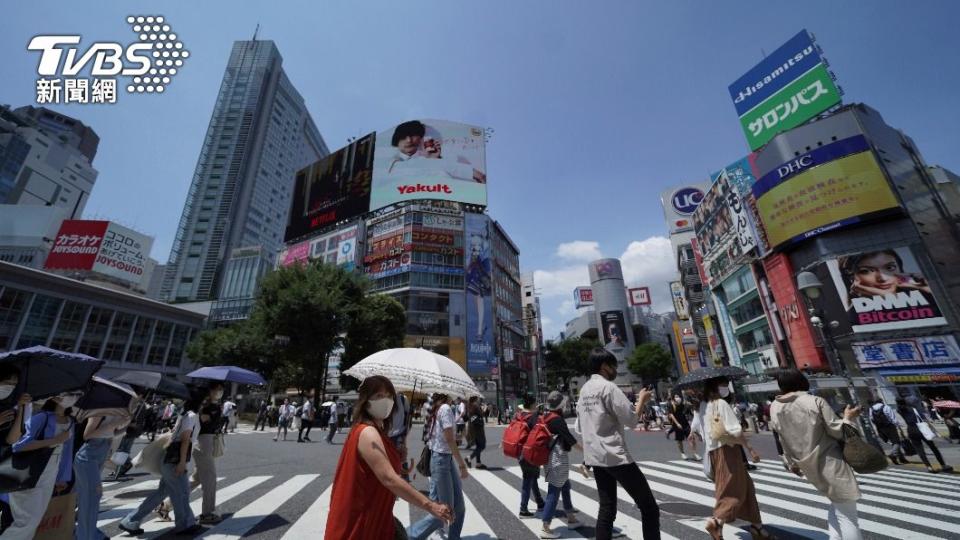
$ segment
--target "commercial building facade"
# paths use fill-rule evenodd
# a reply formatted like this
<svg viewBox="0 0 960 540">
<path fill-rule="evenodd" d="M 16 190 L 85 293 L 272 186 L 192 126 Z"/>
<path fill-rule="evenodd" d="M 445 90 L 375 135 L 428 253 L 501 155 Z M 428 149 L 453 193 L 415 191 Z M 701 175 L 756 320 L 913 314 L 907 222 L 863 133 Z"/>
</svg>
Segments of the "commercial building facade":
<svg viewBox="0 0 960 540">
<path fill-rule="evenodd" d="M 109 377 L 131 369 L 155 371 L 182 377 L 194 367 L 185 353 L 187 344 L 203 327 L 204 315 L 134 295 L 78 281 L 32 268 L 0 262 L 0 352 L 39 345 L 66 351 L 83 353 L 106 361 L 100 374 Z"/>
<path fill-rule="evenodd" d="M 220 296 L 226 262 L 234 249 L 260 245 L 271 266 L 282 246 L 293 189 L 293 174 L 303 166 L 328 154 L 327 147 L 309 114 L 302 98 L 282 68 L 282 58 L 272 40 L 235 41 L 224 75 L 187 197 L 167 265 L 162 295 L 169 302 L 213 300 Z"/>
</svg>

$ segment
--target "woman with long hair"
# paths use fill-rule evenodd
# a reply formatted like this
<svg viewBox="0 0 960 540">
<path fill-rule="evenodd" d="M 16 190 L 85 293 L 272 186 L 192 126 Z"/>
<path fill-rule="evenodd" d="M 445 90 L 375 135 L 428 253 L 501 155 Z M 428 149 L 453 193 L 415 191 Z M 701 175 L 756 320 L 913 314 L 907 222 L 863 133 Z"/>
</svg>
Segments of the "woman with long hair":
<svg viewBox="0 0 960 540">
<path fill-rule="evenodd" d="M 763 527 L 754 485 L 743 458 L 743 448 L 749 451 L 754 461 L 759 462 L 760 456 L 749 445 L 735 411 L 725 399 L 730 395 L 729 380 L 724 377 L 705 381 L 700 412 L 705 444 L 705 470 L 715 483 L 715 505 L 712 517 L 707 521 L 706 530 L 714 540 L 721 539 L 724 524 L 740 519 L 750 522 L 750 533 L 754 540 L 769 539 L 773 536 Z"/>
<path fill-rule="evenodd" d="M 75 540 L 102 540 L 106 535 L 96 527 L 102 489 L 101 482 L 101 472 L 111 449 L 114 437 L 124 433 L 131 419 L 118 415 L 101 415 L 87 417 L 83 435 L 83 443 L 74 458 L 75 484 L 77 495 L 77 506 Z"/>
<path fill-rule="evenodd" d="M 467 413 L 468 433 L 472 434 L 473 449 L 470 455 L 466 460 L 467 466 L 472 468 L 473 464 L 472 461 L 476 460 L 476 468 L 483 470 L 487 468 L 481 461 L 481 454 L 486 446 L 486 441 L 482 408 L 478 397 L 471 397 L 467 406 Z"/>
<path fill-rule="evenodd" d="M 828 525 L 831 540 L 861 540 L 857 517 L 857 501 L 862 496 L 853 470 L 844 460 L 839 441 L 843 440 L 843 425 L 854 425 L 853 421 L 860 413 L 860 408 L 847 406 L 841 421 L 825 400 L 808 392 L 810 388 L 809 381 L 799 370 L 792 369 L 779 372 L 777 380 L 781 393 L 770 407 L 771 427 L 780 438 L 785 466 L 793 473 L 807 478 L 830 502 Z"/>
<path fill-rule="evenodd" d="M 447 540 L 459 540 L 465 516 L 465 505 L 461 481 L 468 477 L 467 465 L 461 456 L 456 443 L 455 430 L 456 422 L 454 409 L 449 395 L 437 393 L 433 395 L 433 407 L 427 421 L 430 428 L 427 444 L 431 451 L 430 470 L 430 492 L 439 502 L 452 509 L 453 519 L 450 523 L 447 535 Z M 413 540 L 424 540 L 444 525 L 445 520 L 436 516 L 428 516 L 408 527 L 408 535 Z M 455 461 L 459 471 L 454 468 Z"/>
<path fill-rule="evenodd" d="M 69 410 L 83 393 L 72 391 L 47 400 L 40 411 L 27 420 L 23 435 L 13 446 L 13 451 L 17 453 L 54 448 L 35 487 L 27 490 L 9 493 L 9 503 L 14 520 L 12 525 L 2 533 L 4 540 L 32 540 L 54 492 L 59 493 L 67 489 L 73 473 L 73 459 L 74 421 L 69 415 Z"/>
<path fill-rule="evenodd" d="M 199 433 L 196 444 L 192 452 L 195 467 L 195 471 L 191 480 L 191 489 L 200 484 L 202 491 L 202 509 L 198 521 L 202 524 L 217 524 L 223 519 L 215 513 L 217 484 L 216 459 L 214 455 L 214 448 L 217 438 L 224 436 L 220 433 L 223 423 L 222 407 L 220 403 L 224 390 L 224 383 L 217 381 L 211 381 L 206 390 L 206 394 L 199 408 Z"/>
<path fill-rule="evenodd" d="M 388 436 L 396 392 L 390 380 L 382 376 L 372 376 L 365 379 L 359 388 L 351 429 L 344 444 L 337 467 L 333 484 L 330 508 L 324 538 L 328 540 L 377 540 L 394 537 L 396 529 L 392 508 L 397 497 L 425 510 L 438 520 L 451 521 L 452 513 L 449 507 L 430 500 L 400 477 L 400 455 Z"/>
<path fill-rule="evenodd" d="M 161 478 L 157 489 L 145 498 L 138 507 L 120 521 L 119 528 L 126 533 L 136 536 L 145 533 L 140 526 L 141 521 L 163 502 L 164 498 L 169 496 L 172 503 L 175 520 L 174 535 L 194 535 L 203 531 L 203 527 L 198 524 L 189 503 L 189 482 L 187 473 L 192 447 L 196 445 L 199 434 L 199 419 L 196 412 L 203 398 L 195 396 L 184 403 L 183 410 L 177 419 L 172 431 L 171 440 L 165 451 L 161 468 Z"/>
</svg>

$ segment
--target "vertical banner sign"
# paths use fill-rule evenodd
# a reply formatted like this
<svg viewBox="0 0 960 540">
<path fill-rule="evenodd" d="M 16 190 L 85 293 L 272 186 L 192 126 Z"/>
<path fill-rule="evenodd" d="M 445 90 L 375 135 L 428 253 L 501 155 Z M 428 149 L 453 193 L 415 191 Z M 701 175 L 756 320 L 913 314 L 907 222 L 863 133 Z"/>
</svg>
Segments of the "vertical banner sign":
<svg viewBox="0 0 960 540">
<path fill-rule="evenodd" d="M 624 349 L 628 342 L 626 326 L 623 312 L 619 311 L 607 311 L 600 313 L 604 346 L 609 349 L 616 350 Z"/>
<path fill-rule="evenodd" d="M 812 37 L 806 30 L 804 29 L 729 86 L 729 92 L 751 149 L 754 150 L 765 144 L 778 133 L 798 126 L 841 101 L 840 94 Z"/>
<path fill-rule="evenodd" d="M 466 326 L 467 352 L 467 373 L 484 375 L 489 374 L 496 365 L 496 359 L 494 353 L 493 335 L 492 256 L 489 231 L 487 218 L 480 214 L 467 213 L 465 217 L 465 239 L 468 252 L 465 258 L 466 282 L 466 306 L 467 322 Z"/>
<path fill-rule="evenodd" d="M 689 319 L 689 312 L 684 294 L 683 286 L 680 281 L 670 282 L 671 296 L 673 301 L 675 312 L 679 320 L 685 320 Z"/>
</svg>

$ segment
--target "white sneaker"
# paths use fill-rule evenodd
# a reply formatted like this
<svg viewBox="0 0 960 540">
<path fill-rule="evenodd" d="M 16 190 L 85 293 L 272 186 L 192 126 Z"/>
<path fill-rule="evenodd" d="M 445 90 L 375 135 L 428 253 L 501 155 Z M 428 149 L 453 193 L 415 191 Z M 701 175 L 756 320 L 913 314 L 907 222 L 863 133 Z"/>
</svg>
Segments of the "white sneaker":
<svg viewBox="0 0 960 540">
<path fill-rule="evenodd" d="M 702 460 L 702 457 L 698 454 L 694 453 L 694 456 L 695 460 L 700 461 Z"/>
<path fill-rule="evenodd" d="M 539 538 L 544 539 L 559 539 L 560 535 L 550 530 L 541 530 L 540 535 L 539 533 Z"/>
<path fill-rule="evenodd" d="M 568 529 L 574 530 L 580 528 L 583 524 L 583 523 L 575 519 L 572 521 L 565 522 Z"/>
<path fill-rule="evenodd" d="M 687 459 L 688 461 L 688 456 L 684 453 L 682 452 L 680 453 L 682 460 L 686 461 Z"/>
</svg>

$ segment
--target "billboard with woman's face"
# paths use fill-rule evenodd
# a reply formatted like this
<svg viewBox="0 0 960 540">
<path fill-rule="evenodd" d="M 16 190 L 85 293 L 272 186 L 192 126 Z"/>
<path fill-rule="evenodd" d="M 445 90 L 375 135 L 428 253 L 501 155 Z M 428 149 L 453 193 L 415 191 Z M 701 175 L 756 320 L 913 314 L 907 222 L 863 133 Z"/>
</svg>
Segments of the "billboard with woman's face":
<svg viewBox="0 0 960 540">
<path fill-rule="evenodd" d="M 373 188 L 369 208 L 373 210 L 403 201 L 426 199 L 453 201 L 482 206 L 487 205 L 485 155 L 485 133 L 483 128 L 440 120 L 411 120 L 377 134 L 373 178 Z"/>
<path fill-rule="evenodd" d="M 605 346 L 611 349 L 622 349 L 626 347 L 628 343 L 627 331 L 623 313 L 620 311 L 608 311 L 600 313 L 600 318 L 602 326 L 602 332 Z"/>
<path fill-rule="evenodd" d="M 826 262 L 847 314 L 853 331 L 860 333 L 945 325 L 946 321 L 938 305 L 928 282 L 909 247 L 898 247 L 843 256 Z"/>
</svg>

